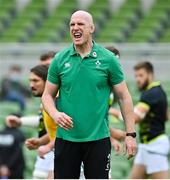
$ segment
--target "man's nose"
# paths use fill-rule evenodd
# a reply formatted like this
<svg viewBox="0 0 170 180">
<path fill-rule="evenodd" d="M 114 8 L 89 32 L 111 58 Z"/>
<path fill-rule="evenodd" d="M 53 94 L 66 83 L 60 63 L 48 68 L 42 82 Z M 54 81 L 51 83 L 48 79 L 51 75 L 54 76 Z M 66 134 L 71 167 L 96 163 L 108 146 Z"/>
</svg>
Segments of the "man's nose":
<svg viewBox="0 0 170 180">
<path fill-rule="evenodd" d="M 79 27 L 76 23 L 74 26 L 74 30 L 77 30 Z"/>
<path fill-rule="evenodd" d="M 33 83 L 30 83 L 30 88 L 32 88 L 34 86 Z"/>
</svg>

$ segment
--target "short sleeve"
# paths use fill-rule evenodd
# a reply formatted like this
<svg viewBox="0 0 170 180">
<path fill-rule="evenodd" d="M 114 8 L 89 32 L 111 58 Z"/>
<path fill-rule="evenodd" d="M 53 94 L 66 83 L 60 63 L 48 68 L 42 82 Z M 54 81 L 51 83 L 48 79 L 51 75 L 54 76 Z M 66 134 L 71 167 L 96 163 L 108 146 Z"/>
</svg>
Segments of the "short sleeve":
<svg viewBox="0 0 170 180">
<path fill-rule="evenodd" d="M 60 84 L 59 69 L 58 65 L 59 57 L 56 55 L 54 59 L 53 59 L 51 63 L 48 71 L 48 75 L 47 80 L 52 83 L 55 84 L 59 85 Z"/>
<path fill-rule="evenodd" d="M 151 106 L 156 102 L 157 98 L 152 92 L 151 94 L 149 90 L 148 92 L 144 92 L 141 97 L 140 100 L 140 102 L 142 102 L 150 106 Z"/>
<path fill-rule="evenodd" d="M 44 111 L 46 110 L 43 110 L 43 116 L 45 127 L 48 133 L 50 140 L 54 140 L 56 136 L 57 125 L 56 124 L 52 118 Z"/>
<path fill-rule="evenodd" d="M 124 76 L 119 60 L 113 55 L 114 56 L 110 58 L 109 73 L 109 81 L 111 85 L 115 85 L 120 83 L 124 80 Z"/>
</svg>

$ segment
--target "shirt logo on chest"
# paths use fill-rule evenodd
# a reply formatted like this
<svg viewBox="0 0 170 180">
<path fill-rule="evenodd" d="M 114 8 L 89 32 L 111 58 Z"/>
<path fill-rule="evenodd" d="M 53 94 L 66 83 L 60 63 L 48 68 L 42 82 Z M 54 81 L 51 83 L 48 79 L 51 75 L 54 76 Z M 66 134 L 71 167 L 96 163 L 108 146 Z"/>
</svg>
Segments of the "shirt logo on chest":
<svg viewBox="0 0 170 180">
<path fill-rule="evenodd" d="M 68 62 L 64 64 L 65 68 L 68 68 L 72 65 Z"/>
</svg>

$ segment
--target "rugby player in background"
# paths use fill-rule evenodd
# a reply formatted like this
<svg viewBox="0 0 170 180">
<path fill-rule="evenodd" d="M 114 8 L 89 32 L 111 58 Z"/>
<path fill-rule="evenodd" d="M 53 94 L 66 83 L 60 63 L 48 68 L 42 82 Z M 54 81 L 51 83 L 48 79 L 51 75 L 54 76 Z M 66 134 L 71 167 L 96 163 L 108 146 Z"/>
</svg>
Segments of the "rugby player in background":
<svg viewBox="0 0 170 180">
<path fill-rule="evenodd" d="M 38 62 L 42 65 L 46 65 L 49 66 L 52 60 L 56 53 L 57 52 L 52 51 L 48 51 L 48 52 L 41 55 L 40 57 L 40 61 Z"/>
<path fill-rule="evenodd" d="M 47 144 L 49 141 L 49 137 L 47 133 L 45 128 L 43 115 L 42 111 L 42 107 L 40 107 L 40 109 L 39 116 L 27 116 L 20 118 L 19 118 L 15 116 L 8 116 L 7 119 L 8 125 L 12 127 L 20 126 L 21 125 L 38 128 L 38 131 L 39 137 L 36 138 L 34 137 L 26 140 L 26 145 L 28 149 L 33 150 L 37 149 L 38 148 L 42 145 Z M 46 67 L 45 66 L 45 65 L 48 66 L 55 54 L 56 53 L 52 51 L 48 51 L 50 52 L 45 53 L 40 56 L 40 70 L 42 70 L 42 66 L 44 68 L 44 72 L 38 72 L 38 75 L 41 77 L 37 80 L 35 79 L 33 87 L 31 87 L 32 92 L 34 96 L 41 96 L 44 89 L 44 84 L 46 80 L 46 76 L 48 68 Z M 49 153 L 50 155 L 47 154 L 44 159 L 37 157 L 37 159 L 34 170 L 33 175 L 36 178 L 46 178 L 48 177 L 48 173 L 53 167 L 52 163 L 50 161 L 54 162 L 53 161 L 53 159 L 51 156 L 52 153 Z M 40 71 L 36 69 L 36 73 L 38 71 Z M 41 86 L 38 85 L 41 84 Z M 49 162 L 50 166 L 48 164 Z"/>
<path fill-rule="evenodd" d="M 44 125 L 43 113 L 43 109 L 41 107 L 40 111 L 39 116 L 27 116 L 19 118 L 15 116 L 8 116 L 7 119 L 7 124 L 9 127 L 13 127 L 22 126 L 20 125 L 38 128 L 39 134 L 38 138 L 34 137 L 26 140 L 26 144 L 29 149 L 36 149 L 40 146 L 49 142 L 49 138 Z M 41 97 L 42 93 L 43 93 L 47 75 L 48 69 L 49 68 L 45 65 L 38 65 L 31 69 L 31 70 L 29 78 L 30 82 L 30 86 L 32 93 L 35 97 Z M 38 156 L 35 164 L 35 168 L 33 173 L 33 177 L 36 178 L 41 178 L 46 179 L 48 176 L 49 168 L 51 165 L 51 159 L 53 159 L 53 157 L 51 157 L 51 154 L 46 154 L 46 157 L 43 159 Z"/>
<path fill-rule="evenodd" d="M 169 166 L 168 159 L 168 155 L 170 147 L 168 136 L 165 133 L 165 123 L 168 118 L 168 113 L 167 109 L 168 107 L 166 94 L 163 89 L 160 82 L 154 82 L 154 69 L 152 63 L 145 61 L 147 62 L 141 62 L 134 66 L 136 83 L 138 88 L 141 92 L 141 96 L 139 101 L 134 109 L 134 115 L 136 123 L 139 123 L 139 127 L 140 143 L 138 147 L 138 152 L 135 158 L 134 163 L 132 170 L 131 177 L 133 179 L 143 179 L 147 178 L 156 179 L 168 179 L 168 172 Z M 114 115 L 121 118 L 121 113 L 113 108 L 110 109 L 110 114 Z"/>
</svg>

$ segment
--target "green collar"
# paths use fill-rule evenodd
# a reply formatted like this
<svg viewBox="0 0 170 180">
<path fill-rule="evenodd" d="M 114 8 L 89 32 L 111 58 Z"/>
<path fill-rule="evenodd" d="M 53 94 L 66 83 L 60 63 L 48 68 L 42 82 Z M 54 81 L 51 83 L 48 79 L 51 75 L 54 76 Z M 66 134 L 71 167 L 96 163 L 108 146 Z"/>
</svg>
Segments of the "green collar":
<svg viewBox="0 0 170 180">
<path fill-rule="evenodd" d="M 160 82 L 153 82 L 149 84 L 146 88 L 146 90 L 148 90 L 154 87 L 160 86 Z"/>
<path fill-rule="evenodd" d="M 75 49 L 74 44 L 72 44 L 70 48 L 70 56 L 76 55 L 77 53 Z"/>
<path fill-rule="evenodd" d="M 86 57 L 98 58 L 97 57 L 97 45 L 93 40 L 93 46 L 91 51 Z M 72 44 L 70 50 L 70 56 L 73 56 L 78 54 L 74 46 L 74 44 Z"/>
</svg>

